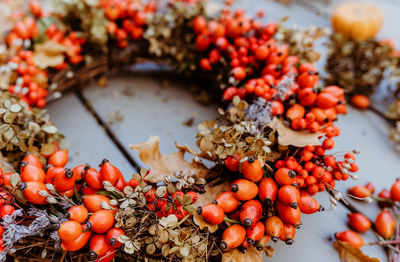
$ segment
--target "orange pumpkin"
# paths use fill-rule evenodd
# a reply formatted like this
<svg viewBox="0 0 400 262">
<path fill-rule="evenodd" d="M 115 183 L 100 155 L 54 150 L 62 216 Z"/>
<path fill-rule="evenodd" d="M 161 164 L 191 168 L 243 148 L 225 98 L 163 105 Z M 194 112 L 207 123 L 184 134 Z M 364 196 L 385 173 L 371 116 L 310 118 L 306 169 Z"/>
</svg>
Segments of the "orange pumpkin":
<svg viewBox="0 0 400 262">
<path fill-rule="evenodd" d="M 336 7 L 332 14 L 331 18 L 331 22 L 334 30 L 341 33 L 346 37 L 359 40 L 363 40 L 375 37 L 382 25 L 383 19 L 383 15 L 380 9 L 373 5 L 368 3 L 354 2 L 346 2 Z"/>
</svg>

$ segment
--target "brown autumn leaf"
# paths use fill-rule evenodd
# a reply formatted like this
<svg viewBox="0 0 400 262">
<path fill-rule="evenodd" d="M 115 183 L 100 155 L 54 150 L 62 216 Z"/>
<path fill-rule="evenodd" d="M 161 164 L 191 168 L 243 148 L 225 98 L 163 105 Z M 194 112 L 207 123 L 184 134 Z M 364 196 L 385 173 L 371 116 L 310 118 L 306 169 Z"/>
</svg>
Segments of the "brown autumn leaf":
<svg viewBox="0 0 400 262">
<path fill-rule="evenodd" d="M 349 243 L 341 241 L 335 241 L 333 244 L 334 248 L 338 251 L 339 255 L 340 261 L 345 262 L 379 262 L 379 258 L 373 258 L 366 255 L 360 249 L 352 247 Z"/>
<path fill-rule="evenodd" d="M 217 197 L 221 192 L 228 191 L 229 189 L 229 183 L 226 181 L 223 183 L 212 187 L 208 185 L 205 188 L 206 193 L 202 194 L 198 194 L 198 200 L 195 205 L 198 207 L 203 206 L 210 203 L 217 198 Z M 213 225 L 204 220 L 202 216 L 201 216 L 196 213 L 193 214 L 193 219 L 194 223 L 198 225 L 200 229 L 207 227 L 211 233 L 215 232 L 218 228 L 218 225 Z"/>
<path fill-rule="evenodd" d="M 43 43 L 37 44 L 35 44 L 34 49 L 34 61 L 37 66 L 43 69 L 61 64 L 64 60 L 65 57 L 64 54 L 67 50 L 64 46 L 54 41 L 50 40 Z"/>
<path fill-rule="evenodd" d="M 194 161 L 190 163 L 184 159 L 185 150 L 181 149 L 178 151 L 171 154 L 166 155 L 162 155 L 159 149 L 159 142 L 160 138 L 156 136 L 151 136 L 148 141 L 138 144 L 134 144 L 130 145 L 130 148 L 138 152 L 139 156 L 143 163 L 150 165 L 151 170 L 150 174 L 146 176 L 146 180 L 154 183 L 162 181 L 168 176 L 174 176 L 175 172 L 179 172 L 181 171 L 185 174 L 191 175 L 193 174 L 200 178 L 205 178 L 209 176 L 210 170 L 204 165 L 200 163 Z"/>
<path fill-rule="evenodd" d="M 15 171 L 11 164 L 7 161 L 7 159 L 3 157 L 1 153 L 0 154 L 0 168 L 4 171 L 2 172 L 7 173 L 11 172 L 14 173 Z"/>
<path fill-rule="evenodd" d="M 231 249 L 223 253 L 221 262 L 262 262 L 263 260 L 262 252 L 257 250 L 254 246 L 250 246 L 247 250 L 246 254 L 242 252 L 235 248 L 236 249 Z"/>
<path fill-rule="evenodd" d="M 286 146 L 290 145 L 298 147 L 303 147 L 309 145 L 320 145 L 319 137 L 323 135 L 319 133 L 311 133 L 307 131 L 295 131 L 290 128 L 286 127 L 281 119 L 275 118 L 268 124 L 272 129 L 276 130 L 279 134 L 278 139 L 280 145 Z"/>
</svg>

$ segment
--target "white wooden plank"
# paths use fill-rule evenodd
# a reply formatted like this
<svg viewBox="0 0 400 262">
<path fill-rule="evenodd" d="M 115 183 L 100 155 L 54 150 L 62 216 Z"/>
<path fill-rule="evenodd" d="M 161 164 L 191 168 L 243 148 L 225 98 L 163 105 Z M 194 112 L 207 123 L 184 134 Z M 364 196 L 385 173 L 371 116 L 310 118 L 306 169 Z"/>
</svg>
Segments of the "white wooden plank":
<svg viewBox="0 0 400 262">
<path fill-rule="evenodd" d="M 74 93 L 67 93 L 60 99 L 50 104 L 47 108 L 53 121 L 57 126 L 60 132 L 64 134 L 66 138 L 62 145 L 69 150 L 69 160 L 68 167 L 72 167 L 84 163 L 88 163 L 96 167 L 99 165 L 103 158 L 107 158 L 112 163 L 119 168 L 126 178 L 130 178 L 135 171 L 108 137 L 92 116 L 83 106 Z"/>
</svg>

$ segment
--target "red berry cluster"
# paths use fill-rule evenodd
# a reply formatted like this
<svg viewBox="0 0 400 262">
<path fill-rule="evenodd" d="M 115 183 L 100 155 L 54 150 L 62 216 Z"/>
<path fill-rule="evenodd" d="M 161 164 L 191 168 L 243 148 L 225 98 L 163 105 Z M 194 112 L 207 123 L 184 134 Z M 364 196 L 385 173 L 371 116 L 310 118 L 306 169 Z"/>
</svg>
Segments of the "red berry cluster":
<svg viewBox="0 0 400 262">
<path fill-rule="evenodd" d="M 231 101 L 235 95 L 243 99 L 247 96 L 263 97 L 266 101 L 271 101 L 271 115 L 276 116 L 285 116 L 290 122 L 292 129 L 299 130 L 307 129 L 313 132 L 322 131 L 332 124 L 338 114 L 346 113 L 344 90 L 336 86 L 329 86 L 323 89 L 318 87 L 319 74 L 314 65 L 306 62 L 301 62 L 297 56 L 289 55 L 289 45 L 278 45 L 273 37 L 277 29 L 277 25 L 273 22 L 263 27 L 258 20 L 249 19 L 242 10 L 232 13 L 226 10 L 218 21 L 208 21 L 203 17 L 196 17 L 193 22 L 193 29 L 197 35 L 196 48 L 209 56 L 200 60 L 200 67 L 207 71 L 216 70 L 228 61 L 230 65 L 230 70 L 234 81 L 230 81 L 233 86 L 226 88 L 223 94 L 223 100 Z M 278 95 L 278 87 L 286 82 L 289 78 L 293 78 L 293 82 L 283 95 Z"/>
<path fill-rule="evenodd" d="M 270 239 L 276 242 L 280 239 L 287 244 L 292 244 L 296 230 L 301 224 L 301 214 L 311 214 L 324 209 L 312 196 L 319 192 L 326 190 L 332 190 L 335 186 L 335 180 L 345 180 L 349 177 L 351 172 L 355 172 L 359 169 L 354 162 L 355 158 L 353 153 L 344 154 L 342 162 L 332 155 L 325 155 L 325 151 L 333 148 L 334 144 L 332 138 L 326 138 L 320 146 L 307 146 L 297 151 L 293 154 L 275 162 L 275 171 L 267 172 L 258 160 L 251 157 L 242 162 L 239 154 L 226 158 L 225 165 L 231 171 L 236 172 L 240 171 L 243 177 L 233 182 L 230 187 L 230 191 L 221 193 L 214 202 L 198 209 L 198 213 L 208 222 L 212 224 L 221 224 L 226 220 L 235 224 L 224 231 L 221 242 L 221 248 L 237 248 L 244 250 L 250 245 L 254 245 L 261 250 Z"/>
<path fill-rule="evenodd" d="M 196 203 L 198 199 L 197 193 L 193 191 L 189 191 L 185 193 L 182 191 L 177 191 L 171 194 L 167 189 L 162 196 L 158 196 L 156 192 L 158 186 L 154 186 L 144 194 L 147 202 L 146 206 L 148 210 L 156 212 L 157 217 L 160 218 L 173 214 L 180 220 L 187 216 L 188 212 L 185 207 L 186 206 Z M 134 189 L 139 185 L 140 181 L 133 178 L 127 183 Z M 147 175 L 148 173 L 151 171 L 147 171 Z"/>
<path fill-rule="evenodd" d="M 33 52 L 28 50 L 20 50 L 15 56 L 11 57 L 9 61 L 16 70 L 18 77 L 15 85 L 9 85 L 9 91 L 10 93 L 19 95 L 22 100 L 26 101 L 29 105 L 38 107 L 42 108 L 47 104 L 45 99 L 48 93 L 47 89 L 39 84 L 43 82 L 43 78 L 47 83 L 47 72 L 44 70 L 42 70 L 35 65 L 33 56 Z"/>
<path fill-rule="evenodd" d="M 120 0 L 106 1 L 102 0 L 104 1 L 100 1 L 100 6 L 104 9 L 104 13 L 106 17 L 109 21 L 107 25 L 107 32 L 116 38 L 119 47 L 123 48 L 127 47 L 129 43 L 129 39 L 136 40 L 141 39 L 143 32 L 143 28 L 146 24 L 148 14 L 156 11 L 156 5 L 155 1 L 150 1 L 145 4 L 140 3 L 140 1 L 126 0 Z"/>
</svg>

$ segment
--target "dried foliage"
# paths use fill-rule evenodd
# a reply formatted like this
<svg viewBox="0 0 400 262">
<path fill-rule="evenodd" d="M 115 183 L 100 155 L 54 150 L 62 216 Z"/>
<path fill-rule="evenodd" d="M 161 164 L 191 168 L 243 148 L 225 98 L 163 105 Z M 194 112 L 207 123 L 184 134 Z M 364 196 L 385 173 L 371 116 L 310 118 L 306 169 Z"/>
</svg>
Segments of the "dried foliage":
<svg viewBox="0 0 400 262">
<path fill-rule="evenodd" d="M 55 0 L 57 1 L 52 1 L 53 9 L 52 11 L 62 17 L 64 25 L 75 31 L 81 32 L 86 41 L 86 45 L 88 47 L 85 53 L 92 55 L 99 54 L 107 51 L 107 47 L 108 35 L 106 29 L 107 20 L 104 15 L 104 10 L 98 6 L 99 2 L 98 0 L 75 0 L 71 1 L 65 0 Z"/>
<path fill-rule="evenodd" d="M 201 4 L 195 4 L 191 5 L 180 1 L 172 1 L 166 9 L 162 12 L 158 12 L 153 16 L 149 18 L 149 25 L 143 36 L 149 43 L 149 54 L 164 60 L 175 69 L 179 73 L 185 72 L 187 70 L 191 71 L 195 70 L 198 63 L 198 57 L 196 53 L 195 40 L 196 36 L 192 28 L 191 22 L 196 16 L 205 15 L 205 7 Z"/>
<path fill-rule="evenodd" d="M 46 111 L 35 108 L 30 108 L 23 102 L 21 102 L 17 96 L 13 96 L 6 92 L 0 95 L 0 116 L 2 119 L 2 123 L 0 126 L 0 146 L 1 154 L 8 159 L 9 163 L 16 164 L 20 160 L 22 155 L 26 152 L 30 152 L 40 157 L 42 157 L 40 153 L 48 154 L 53 152 L 55 149 L 53 142 L 58 141 L 63 138 L 51 121 L 49 116 Z"/>
<path fill-rule="evenodd" d="M 185 176 L 191 176 L 195 175 L 197 179 L 203 179 L 210 176 L 210 170 L 205 166 L 201 163 L 195 161 L 189 162 L 184 159 L 185 151 L 183 148 L 179 148 L 179 151 L 168 155 L 162 155 L 159 149 L 159 137 L 151 136 L 147 142 L 139 144 L 130 145 L 130 148 L 138 152 L 140 158 L 144 163 L 149 165 L 151 169 L 151 173 L 145 179 L 154 183 L 162 181 L 167 177 L 176 177 L 176 175 Z"/>
<path fill-rule="evenodd" d="M 247 159 L 246 157 L 255 156 L 263 163 L 273 160 L 280 156 L 280 152 L 270 149 L 274 146 L 275 136 L 271 128 L 259 128 L 260 124 L 255 124 L 249 116 L 248 111 L 249 106 L 247 102 L 238 98 L 240 97 L 235 97 L 231 106 L 225 111 L 219 110 L 221 117 L 219 122 L 213 121 L 206 121 L 198 125 L 199 131 L 196 137 L 198 146 L 203 153 L 210 159 L 219 163 L 228 156 L 238 153 L 244 156 L 243 161 Z"/>
<path fill-rule="evenodd" d="M 370 257 L 364 254 L 359 248 L 355 248 L 353 247 L 348 243 L 340 241 L 337 241 L 333 243 L 335 249 L 338 251 L 339 255 L 340 261 L 345 262 L 379 262 L 379 259 Z"/>
<path fill-rule="evenodd" d="M 34 61 L 37 66 L 42 69 L 43 69 L 56 66 L 64 62 L 64 52 L 67 52 L 66 47 L 56 42 L 50 40 L 43 43 L 35 44 L 34 47 Z"/>
<path fill-rule="evenodd" d="M 329 34 L 329 29 L 320 27 L 313 25 L 308 28 L 303 30 L 296 26 L 292 27 L 287 27 L 282 23 L 281 23 L 275 36 L 276 40 L 283 44 L 289 45 L 290 54 L 298 56 L 301 60 L 309 62 L 314 62 L 318 61 L 320 57 L 320 53 L 315 50 L 314 43 L 317 39 L 321 38 Z M 282 20 L 282 22 L 286 21 L 289 18 L 287 17 Z"/>
<path fill-rule="evenodd" d="M 372 93 L 384 77 L 392 75 L 396 70 L 398 63 L 398 57 L 393 55 L 393 50 L 391 46 L 387 44 L 382 44 L 378 41 L 374 39 L 363 41 L 350 40 L 344 37 L 339 32 L 331 35 L 328 47 L 328 55 L 326 69 L 329 74 L 326 79 L 326 85 L 337 85 L 345 89 L 346 93 L 351 94 L 363 94 L 368 95 Z"/>
<path fill-rule="evenodd" d="M 147 184 L 143 178 L 148 174 L 147 169 L 142 169 L 139 174 L 134 174 L 133 178 L 141 183 L 134 189 L 128 186 L 121 192 L 110 184 L 105 185 L 106 190 L 116 196 L 116 227 L 122 228 L 127 236 L 120 236 L 117 240 L 124 244 L 123 249 L 125 253 L 136 256 L 148 257 L 172 261 L 202 261 L 206 260 L 211 256 L 215 256 L 220 253 L 216 246 L 216 240 L 211 236 L 209 231 L 203 231 L 197 226 L 193 222 L 191 213 L 196 212 L 196 207 L 191 204 L 192 201 L 190 197 L 183 199 L 182 207 L 190 213 L 179 222 L 177 217 L 173 214 L 166 217 L 158 218 L 155 211 L 147 209 L 146 204 L 145 193 L 152 189 L 152 184 Z M 176 191 L 185 187 L 185 181 L 173 178 L 168 178 L 164 181 L 157 184 L 156 194 L 158 199 L 164 199 L 165 193 L 172 194 Z M 166 209 L 172 209 L 173 205 L 172 200 L 167 200 Z M 103 202 L 103 208 L 110 209 L 114 208 Z M 196 177 L 189 177 L 194 180 Z"/>
</svg>

